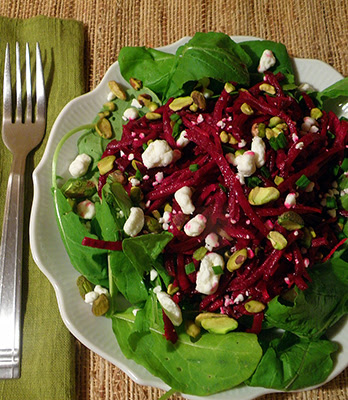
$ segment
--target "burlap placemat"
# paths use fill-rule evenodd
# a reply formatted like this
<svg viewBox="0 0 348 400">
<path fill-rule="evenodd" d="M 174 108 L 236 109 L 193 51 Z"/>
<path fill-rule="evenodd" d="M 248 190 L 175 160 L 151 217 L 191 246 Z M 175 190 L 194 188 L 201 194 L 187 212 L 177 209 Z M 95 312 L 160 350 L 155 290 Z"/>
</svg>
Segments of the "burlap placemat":
<svg viewBox="0 0 348 400">
<path fill-rule="evenodd" d="M 348 2 L 344 0 L 179 0 L 162 1 L 148 0 L 63 0 L 34 2 L 30 0 L 0 1 L 0 15 L 23 18 L 40 14 L 63 18 L 73 18 L 85 23 L 86 39 L 85 55 L 87 90 L 93 89 L 100 81 L 107 69 L 116 59 L 120 48 L 126 45 L 146 45 L 155 47 L 168 44 L 188 35 L 192 35 L 197 31 L 220 31 L 232 35 L 251 35 L 284 43 L 292 56 L 319 59 L 328 63 L 346 77 L 348 73 Z M 134 384 L 125 374 L 77 342 L 77 391 L 79 400 L 156 400 L 163 391 Z M 307 392 L 269 395 L 263 396 L 261 400 L 344 400 L 348 398 L 347 379 L 347 369 L 335 379 L 321 388 Z M 172 396 L 176 400 L 181 396 Z"/>
</svg>

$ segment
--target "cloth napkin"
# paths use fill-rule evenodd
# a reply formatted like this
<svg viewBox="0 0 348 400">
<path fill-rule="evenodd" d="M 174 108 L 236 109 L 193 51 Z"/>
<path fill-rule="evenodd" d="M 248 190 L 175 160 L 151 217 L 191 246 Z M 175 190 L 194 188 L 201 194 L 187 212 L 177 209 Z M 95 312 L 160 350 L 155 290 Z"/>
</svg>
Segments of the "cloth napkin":
<svg viewBox="0 0 348 400">
<path fill-rule="evenodd" d="M 84 92 L 83 54 L 84 50 L 84 29 L 82 23 L 72 20 L 65 20 L 40 16 L 28 19 L 11 19 L 0 17 L 0 93 L 2 93 L 2 75 L 6 42 L 10 42 L 12 62 L 15 60 L 14 55 L 15 42 L 19 41 L 22 49 L 27 41 L 32 53 L 35 54 L 35 43 L 39 42 L 41 50 L 46 85 L 47 103 L 47 128 L 45 138 L 39 147 L 29 155 L 27 162 L 25 198 L 25 221 L 23 267 L 23 315 L 22 362 L 21 377 L 16 380 L 0 380 L 0 399 L 13 400 L 71 400 L 75 398 L 75 358 L 74 339 L 64 324 L 60 316 L 53 287 L 35 264 L 30 253 L 28 228 L 33 188 L 32 190 L 31 173 L 42 157 L 52 124 L 67 102 Z M 11 155 L 0 139 L 0 228 L 2 224 L 7 182 L 11 161 Z"/>
</svg>

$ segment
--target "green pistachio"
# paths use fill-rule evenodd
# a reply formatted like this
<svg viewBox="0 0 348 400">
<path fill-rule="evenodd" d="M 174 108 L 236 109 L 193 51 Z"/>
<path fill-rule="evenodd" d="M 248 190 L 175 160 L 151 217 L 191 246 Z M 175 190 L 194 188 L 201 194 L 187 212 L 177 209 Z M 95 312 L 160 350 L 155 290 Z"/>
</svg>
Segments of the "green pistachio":
<svg viewBox="0 0 348 400">
<path fill-rule="evenodd" d="M 279 198 L 280 194 L 279 190 L 274 187 L 259 187 L 257 186 L 250 191 L 248 198 L 250 204 L 255 205 L 261 205 L 269 203 L 269 202 L 277 200 Z"/>
<path fill-rule="evenodd" d="M 300 229 L 304 227 L 304 222 L 301 216 L 295 212 L 293 211 L 287 211 L 279 216 L 278 219 L 278 223 L 286 229 L 290 231 Z"/>
<path fill-rule="evenodd" d="M 109 307 L 109 301 L 108 297 L 104 294 L 100 294 L 97 299 L 93 302 L 92 307 L 92 313 L 96 316 L 101 316 L 105 314 L 108 311 Z"/>
<path fill-rule="evenodd" d="M 240 268 L 246 260 L 247 258 L 247 249 L 245 248 L 237 251 L 232 254 L 227 263 L 227 269 L 231 272 Z"/>
<path fill-rule="evenodd" d="M 110 155 L 103 158 L 98 162 L 97 166 L 101 175 L 104 175 L 112 170 L 114 165 L 114 160 L 115 162 L 116 158 L 114 155 Z"/>
<path fill-rule="evenodd" d="M 94 290 L 94 286 L 91 282 L 87 280 L 87 278 L 81 275 L 82 276 L 79 276 L 76 282 L 77 286 L 78 286 L 79 292 L 82 298 L 85 299 L 85 295 L 90 292 Z"/>
<path fill-rule="evenodd" d="M 254 300 L 251 300 L 247 302 L 244 304 L 246 310 L 251 313 L 258 313 L 264 310 L 266 306 L 262 303 L 258 301 Z"/>
<path fill-rule="evenodd" d="M 274 249 L 279 250 L 280 250 L 284 249 L 287 245 L 287 241 L 286 239 L 280 232 L 276 231 L 270 231 L 268 234 L 267 238 L 270 240 L 272 245 Z"/>
</svg>

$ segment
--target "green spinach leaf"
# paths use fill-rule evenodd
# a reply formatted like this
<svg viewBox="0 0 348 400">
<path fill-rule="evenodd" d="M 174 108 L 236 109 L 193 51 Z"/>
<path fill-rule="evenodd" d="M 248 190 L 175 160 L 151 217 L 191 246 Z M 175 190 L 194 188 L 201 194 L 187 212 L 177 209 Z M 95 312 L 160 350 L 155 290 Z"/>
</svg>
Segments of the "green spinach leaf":
<svg viewBox="0 0 348 400">
<path fill-rule="evenodd" d="M 286 331 L 282 337 L 271 341 L 255 372 L 247 384 L 251 386 L 257 386 L 282 390 L 295 390 L 316 385 L 324 381 L 332 371 L 333 365 L 331 354 L 338 350 L 338 344 L 325 340 L 312 340 L 301 338 Z"/>
<path fill-rule="evenodd" d="M 326 331 L 331 326 L 341 318 L 348 310 L 348 263 L 338 258 L 336 258 L 325 263 L 315 266 L 310 273 L 312 280 L 307 290 L 303 291 L 296 288 L 297 294 L 295 298 L 294 304 L 287 304 L 283 302 L 279 296 L 275 298 L 268 304 L 268 308 L 266 312 L 266 326 L 277 327 L 291 332 L 301 337 L 316 339 L 320 338 Z"/>
<path fill-rule="evenodd" d="M 97 238 L 95 235 L 91 235 L 85 226 L 80 221 L 78 215 L 74 213 L 70 205 L 65 197 L 57 187 L 52 189 L 55 206 L 56 218 L 63 242 L 72 264 L 77 271 L 83 275 L 90 281 L 95 284 L 99 284 L 107 288 L 108 285 L 107 251 L 93 248 L 82 245 L 82 239 L 86 236 Z"/>
<path fill-rule="evenodd" d="M 134 326 L 135 318 L 130 309 L 125 312 L 116 314 L 112 318 L 112 325 L 119 344 L 125 356 L 132 359 L 145 367 L 153 374 L 159 377 L 170 386 L 183 393 L 199 395 L 207 395 L 230 389 L 238 385 L 250 377 L 259 362 L 262 352 L 257 340 L 257 336 L 252 334 L 235 332 L 224 335 L 210 334 L 203 334 L 197 342 L 193 342 L 185 332 L 179 332 L 178 341 L 174 344 L 165 340 L 162 329 L 151 326 L 147 333 L 137 331 Z"/>
</svg>

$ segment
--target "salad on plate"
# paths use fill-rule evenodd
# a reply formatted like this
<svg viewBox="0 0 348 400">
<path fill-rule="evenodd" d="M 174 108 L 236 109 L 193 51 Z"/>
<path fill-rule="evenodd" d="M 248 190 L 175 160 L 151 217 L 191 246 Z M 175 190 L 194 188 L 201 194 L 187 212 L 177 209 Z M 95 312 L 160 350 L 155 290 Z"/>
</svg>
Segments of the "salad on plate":
<svg viewBox="0 0 348 400">
<path fill-rule="evenodd" d="M 312 387 L 325 381 L 333 369 L 338 345 L 327 337 L 327 331 L 347 313 L 348 255 L 346 244 L 348 207 L 348 121 L 329 110 L 328 105 L 348 95 L 347 77 L 318 93 L 308 85 L 296 82 L 294 67 L 284 45 L 266 40 L 236 43 L 224 33 L 197 33 L 173 54 L 145 47 L 124 47 L 118 58 L 121 75 L 130 83 L 128 89 L 112 79 L 108 83 L 110 93 L 89 125 L 80 126 L 66 133 L 57 146 L 52 163 L 52 192 L 59 229 L 71 263 L 81 275 L 76 282 L 82 297 L 95 315 L 110 318 L 115 336 L 124 355 L 143 366 L 177 392 L 205 397 L 243 384 L 285 391 Z M 56 175 L 60 149 L 70 137 L 79 133 L 75 160 L 68 167 L 70 177 L 66 180 Z"/>
</svg>

